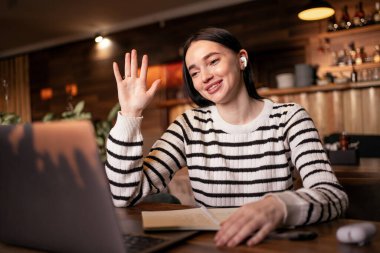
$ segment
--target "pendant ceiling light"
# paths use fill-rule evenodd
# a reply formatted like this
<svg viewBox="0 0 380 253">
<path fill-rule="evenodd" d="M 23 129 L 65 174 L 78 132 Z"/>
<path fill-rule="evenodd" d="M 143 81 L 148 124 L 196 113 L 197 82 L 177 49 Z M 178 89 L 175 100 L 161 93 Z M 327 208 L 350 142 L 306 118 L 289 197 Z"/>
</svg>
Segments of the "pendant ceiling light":
<svg viewBox="0 0 380 253">
<path fill-rule="evenodd" d="M 334 15 L 335 11 L 333 7 L 327 2 L 322 0 L 310 0 L 308 4 L 304 7 L 302 11 L 298 13 L 298 17 L 302 20 L 310 21 L 323 19 L 331 16 Z"/>
</svg>

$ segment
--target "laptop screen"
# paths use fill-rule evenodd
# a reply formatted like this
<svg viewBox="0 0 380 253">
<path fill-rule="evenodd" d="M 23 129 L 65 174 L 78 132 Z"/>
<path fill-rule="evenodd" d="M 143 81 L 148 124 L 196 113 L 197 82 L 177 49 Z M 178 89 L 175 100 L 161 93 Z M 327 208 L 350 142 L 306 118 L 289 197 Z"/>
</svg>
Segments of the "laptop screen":
<svg viewBox="0 0 380 253">
<path fill-rule="evenodd" d="M 63 121 L 50 123 L 39 123 L 0 127 L 0 241 L 12 244 L 52 251 L 69 252 L 120 252 L 124 251 L 121 234 L 110 197 L 109 186 L 105 174 L 103 165 L 100 161 L 93 128 L 91 122 L 79 121 Z"/>
</svg>

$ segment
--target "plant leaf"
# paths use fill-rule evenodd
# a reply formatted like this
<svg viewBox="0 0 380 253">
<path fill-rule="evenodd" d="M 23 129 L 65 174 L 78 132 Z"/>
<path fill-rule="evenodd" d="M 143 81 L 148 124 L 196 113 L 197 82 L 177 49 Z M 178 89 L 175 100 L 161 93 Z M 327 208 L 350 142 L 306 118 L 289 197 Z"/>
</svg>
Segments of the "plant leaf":
<svg viewBox="0 0 380 253">
<path fill-rule="evenodd" d="M 74 113 L 78 115 L 83 111 L 85 104 L 84 100 L 83 100 L 79 102 L 78 102 L 75 107 L 73 111 Z"/>
<path fill-rule="evenodd" d="M 108 121 L 112 121 L 114 120 L 116 116 L 118 111 L 120 111 L 120 104 L 118 103 L 116 103 L 111 110 L 108 115 L 107 119 Z"/>
<path fill-rule="evenodd" d="M 50 113 L 52 112 L 48 113 L 42 118 L 42 122 L 48 122 L 53 120 L 54 118 L 54 113 Z"/>
</svg>

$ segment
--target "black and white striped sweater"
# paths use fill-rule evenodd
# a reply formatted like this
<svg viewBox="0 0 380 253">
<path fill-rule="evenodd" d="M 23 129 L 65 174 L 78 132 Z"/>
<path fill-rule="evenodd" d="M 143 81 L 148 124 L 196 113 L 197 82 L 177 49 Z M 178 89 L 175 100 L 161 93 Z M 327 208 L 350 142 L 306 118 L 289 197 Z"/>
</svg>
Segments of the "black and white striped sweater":
<svg viewBox="0 0 380 253">
<path fill-rule="evenodd" d="M 159 192 L 166 188 L 175 173 L 184 166 L 188 167 L 191 184 L 196 202 L 207 207 L 234 207 L 258 200 L 268 194 L 275 196 L 286 206 L 287 214 L 285 225 L 301 225 L 330 220 L 342 214 L 348 206 L 348 199 L 332 170 L 313 122 L 305 110 L 297 104 L 280 104 L 265 100 L 265 105 L 259 116 L 250 123 L 243 125 L 230 125 L 221 118 L 215 106 L 188 110 L 176 119 L 154 145 L 147 157 L 143 157 L 142 149 L 143 139 L 140 129 L 142 118 L 125 117 L 119 114 L 117 121 L 110 133 L 107 144 L 107 158 L 106 169 L 115 206 L 134 205 L 146 195 Z M 297 174 L 301 176 L 304 187 L 294 191 L 294 180 Z"/>
</svg>

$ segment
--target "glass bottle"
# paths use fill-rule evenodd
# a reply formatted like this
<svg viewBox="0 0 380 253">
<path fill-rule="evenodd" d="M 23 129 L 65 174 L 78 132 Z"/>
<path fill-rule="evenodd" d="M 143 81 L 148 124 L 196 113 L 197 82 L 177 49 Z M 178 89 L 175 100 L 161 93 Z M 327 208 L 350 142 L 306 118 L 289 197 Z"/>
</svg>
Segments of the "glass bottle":
<svg viewBox="0 0 380 253">
<path fill-rule="evenodd" d="M 380 62 L 380 44 L 375 46 L 375 51 L 373 57 L 373 62 L 378 63 Z"/>
<path fill-rule="evenodd" d="M 360 1 L 356 6 L 356 10 L 354 15 L 352 21 L 354 27 L 358 27 L 366 25 L 367 21 L 366 23 L 365 13 L 364 13 L 362 1 Z"/>
<path fill-rule="evenodd" d="M 353 65 L 352 67 L 351 78 L 351 82 L 357 82 L 358 80 L 358 74 Z"/>
<path fill-rule="evenodd" d="M 338 51 L 337 58 L 337 64 L 335 65 L 342 66 L 346 65 L 346 57 L 345 50 L 342 49 Z"/>
<path fill-rule="evenodd" d="M 339 24 L 339 28 L 342 29 L 348 29 L 350 28 L 352 24 L 351 25 L 350 17 L 348 11 L 348 6 L 346 5 L 344 5 L 342 11 L 342 16 Z"/>
<path fill-rule="evenodd" d="M 354 65 L 355 63 L 356 52 L 355 48 L 355 44 L 356 43 L 353 42 L 349 43 L 348 47 L 346 47 L 345 52 L 346 59 L 345 61 L 346 65 Z"/>
<path fill-rule="evenodd" d="M 339 138 L 339 146 L 341 150 L 347 150 L 349 145 L 349 140 L 347 134 L 344 132 L 342 132 Z"/>
<path fill-rule="evenodd" d="M 355 59 L 355 64 L 358 65 L 359 65 L 365 62 L 367 57 L 367 56 L 364 50 L 364 47 L 362 47 L 358 48 L 360 47 L 356 48 Z"/>
<path fill-rule="evenodd" d="M 339 26 L 337 22 L 335 14 L 328 19 L 327 31 L 329 32 L 333 32 L 338 30 L 339 28 Z"/>
</svg>

